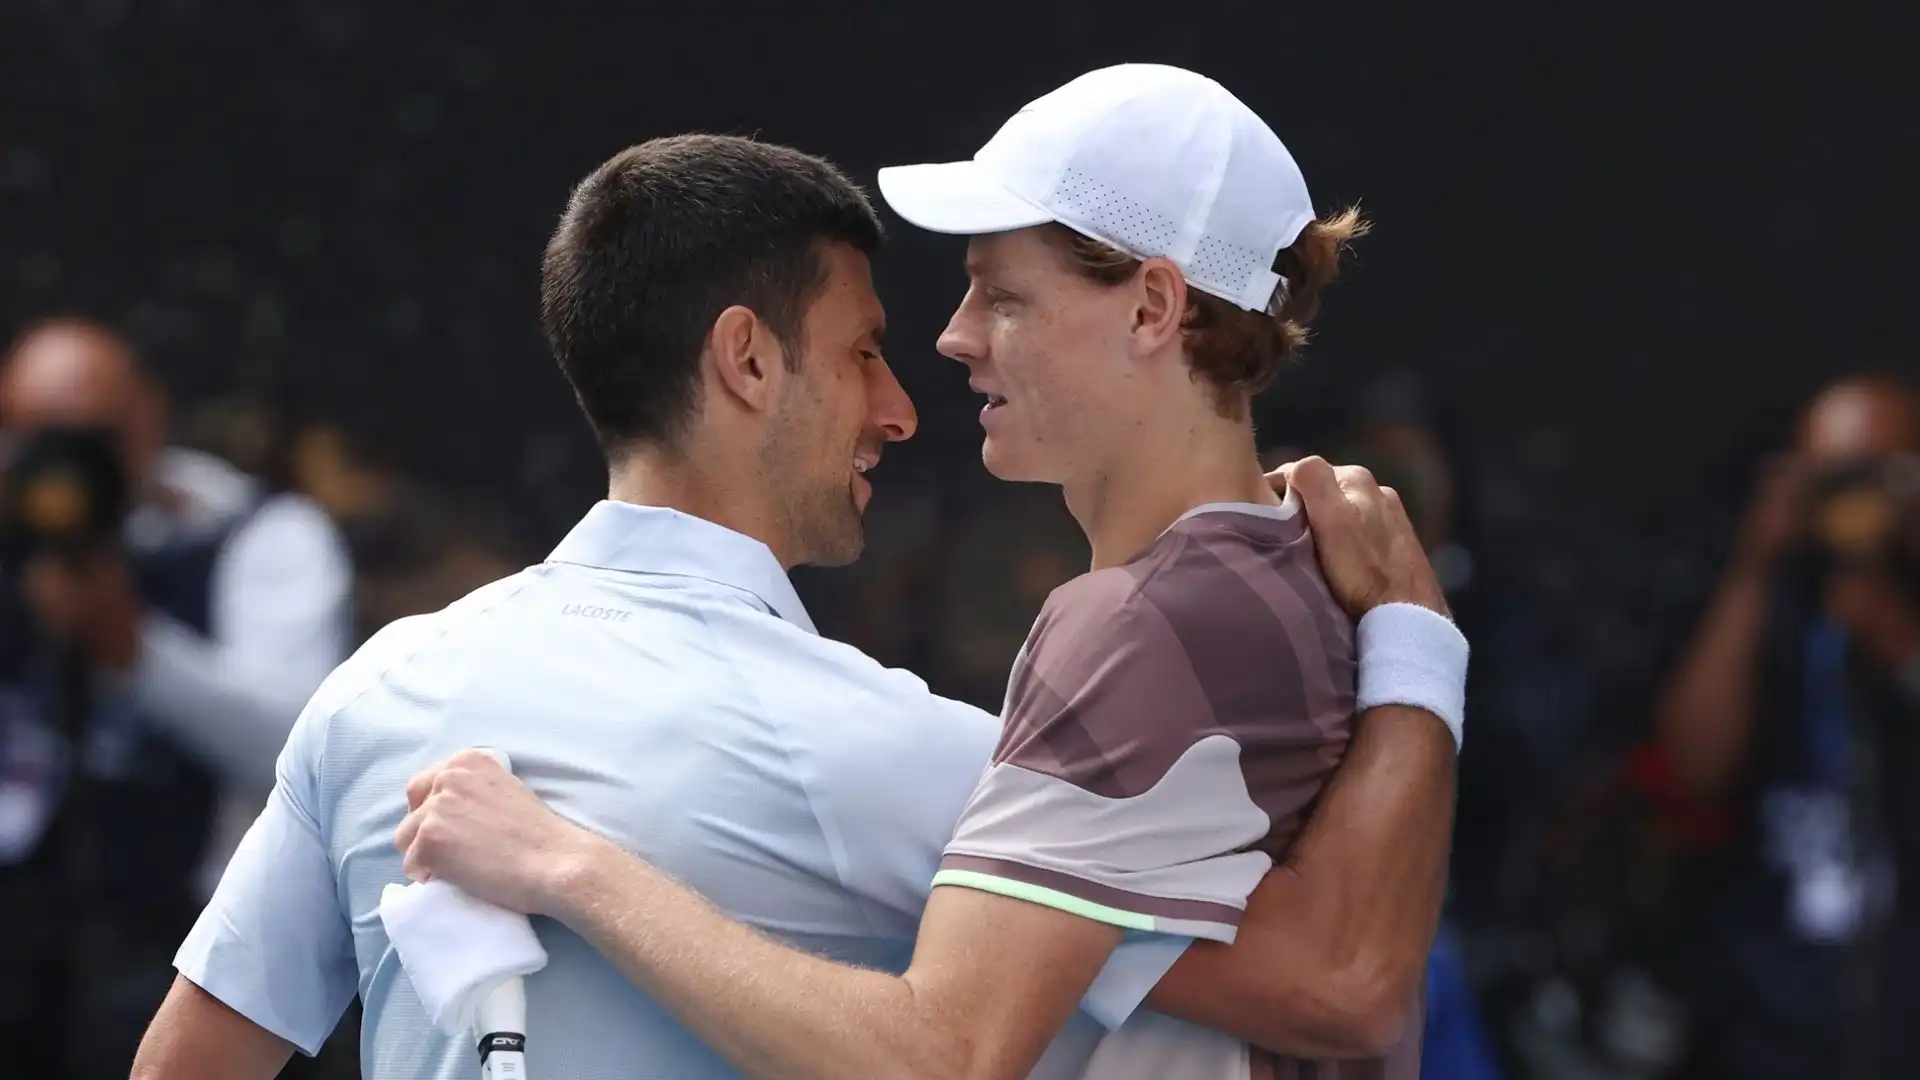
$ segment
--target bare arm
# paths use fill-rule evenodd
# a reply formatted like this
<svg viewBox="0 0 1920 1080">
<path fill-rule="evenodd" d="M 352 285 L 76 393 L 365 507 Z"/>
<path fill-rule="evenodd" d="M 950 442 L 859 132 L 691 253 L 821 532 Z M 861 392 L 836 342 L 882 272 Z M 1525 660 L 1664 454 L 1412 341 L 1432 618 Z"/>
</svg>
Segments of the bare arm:
<svg viewBox="0 0 1920 1080">
<path fill-rule="evenodd" d="M 131 1080 L 274 1080 L 291 1056 L 293 1045 L 247 1019 L 184 977 L 178 977 L 143 1039 L 132 1067 Z"/>
<path fill-rule="evenodd" d="M 1424 976 L 1445 893 L 1455 782 L 1455 748 L 1451 734 L 1436 718 L 1418 710 L 1390 705 L 1364 713 L 1347 757 L 1285 863 L 1269 873 L 1252 894 L 1234 945 L 1197 940 L 1148 996 L 1150 1007 L 1223 1031 L 1279 1053 L 1315 1060 L 1378 1057 L 1402 1036 Z"/>
<path fill-rule="evenodd" d="M 1722 796 L 1734 785 L 1746 763 L 1756 706 L 1760 647 L 1770 592 L 1766 567 L 1742 560 L 1734 564 L 1723 577 L 1708 610 L 1682 654 L 1678 667 L 1656 700 L 1654 715 L 1657 738 L 1667 754 L 1675 776 L 1689 794 L 1706 799 Z"/>
<path fill-rule="evenodd" d="M 1802 530 L 1805 463 L 1788 455 L 1770 462 L 1758 485 L 1737 539 L 1736 549 L 1705 614 L 1682 653 L 1678 665 L 1654 703 L 1656 735 L 1685 794 L 1708 800 L 1724 796 L 1737 782 L 1745 767 L 1757 703 L 1758 666 L 1775 562 Z"/>
<path fill-rule="evenodd" d="M 411 878 L 443 877 L 492 902 L 557 918 L 580 934 L 627 976 L 740 1070 L 751 1077 L 849 1080 L 912 1077 L 940 1080 L 1013 1080 L 1025 1076 L 1069 1017 L 1121 939 L 1120 928 L 1040 905 L 963 887 L 934 889 L 922 920 L 912 963 L 903 976 L 844 966 L 791 948 L 727 918 L 704 900 L 614 844 L 563 821 L 489 758 L 467 751 L 409 787 L 416 808 L 396 838 Z"/>
</svg>

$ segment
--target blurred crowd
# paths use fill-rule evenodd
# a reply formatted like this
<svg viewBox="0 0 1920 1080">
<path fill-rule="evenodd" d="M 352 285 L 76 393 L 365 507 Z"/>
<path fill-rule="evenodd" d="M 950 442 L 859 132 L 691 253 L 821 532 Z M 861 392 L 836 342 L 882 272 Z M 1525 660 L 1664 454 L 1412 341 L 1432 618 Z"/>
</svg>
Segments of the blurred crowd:
<svg viewBox="0 0 1920 1080">
<path fill-rule="evenodd" d="M 1601 659 L 1544 613 L 1545 591 L 1480 533 L 1477 492 L 1415 376 L 1399 373 L 1373 382 L 1321 430 L 1265 451 L 1274 463 L 1311 452 L 1367 466 L 1401 492 L 1475 650 L 1450 913 L 1432 964 L 1425 1074 L 1436 1078 L 1893 1077 L 1904 1023 L 1920 1017 L 1920 784 L 1920 407 L 1910 387 L 1882 376 L 1842 379 L 1808 401 L 1769 457 L 1749 461 L 1751 504 L 1702 565 L 1686 634 L 1668 634 L 1652 678 L 1624 707 L 1591 689 Z M 0 366 L 0 662 L 0 1038 L 44 1057 L 45 1076 L 119 1077 L 170 976 L 169 957 L 273 779 L 273 757 L 309 691 L 358 642 L 392 619 L 434 609 L 543 555 L 509 500 L 468 497 L 408 478 L 340 426 L 282 426 L 268 409 L 170 400 L 129 339 L 102 323 L 64 318 L 25 327 Z M 870 554 L 855 569 L 799 576 L 821 628 L 987 709 L 997 706 L 1008 666 L 1046 594 L 1087 564 L 1084 541 L 1051 488 L 1013 485 L 961 502 L 908 467 L 886 478 L 869 514 Z M 323 1055 L 289 1074 L 354 1075 L 353 1016 Z"/>
</svg>

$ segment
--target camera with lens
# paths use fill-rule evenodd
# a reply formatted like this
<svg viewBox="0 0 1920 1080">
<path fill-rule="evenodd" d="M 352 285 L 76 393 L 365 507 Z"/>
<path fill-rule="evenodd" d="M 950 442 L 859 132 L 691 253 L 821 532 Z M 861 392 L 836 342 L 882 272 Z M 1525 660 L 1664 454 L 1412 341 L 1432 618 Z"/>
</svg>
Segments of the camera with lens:
<svg viewBox="0 0 1920 1080">
<path fill-rule="evenodd" d="M 12 568 L 40 553 L 78 554 L 118 540 L 129 509 L 130 489 L 113 432 L 90 428 L 48 428 L 32 432 L 12 447 L 0 472 L 0 565 Z"/>
<path fill-rule="evenodd" d="M 35 556 L 78 557 L 119 542 L 130 507 L 131 492 L 114 432 L 96 428 L 44 428 L 28 433 L 0 450 L 0 677 L 15 676 L 29 660 L 37 635 L 20 587 L 24 565 Z"/>
</svg>

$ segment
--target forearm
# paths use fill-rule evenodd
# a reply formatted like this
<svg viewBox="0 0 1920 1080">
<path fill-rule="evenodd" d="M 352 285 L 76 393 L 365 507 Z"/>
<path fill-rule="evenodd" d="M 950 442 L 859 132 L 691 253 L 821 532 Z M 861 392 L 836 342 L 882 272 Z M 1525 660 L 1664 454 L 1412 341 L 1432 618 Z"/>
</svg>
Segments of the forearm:
<svg viewBox="0 0 1920 1080">
<path fill-rule="evenodd" d="M 910 979 L 843 966 L 791 949 L 725 917 L 696 895 L 608 842 L 597 841 L 576 858 L 554 915 L 588 940 L 623 973 L 742 1072 L 753 1077 L 867 1080 L 898 1076 L 935 1077 L 949 1075 L 963 1055 L 945 1043 L 940 1017 L 923 1008 Z"/>
<path fill-rule="evenodd" d="M 1726 573 L 1703 620 L 1682 654 L 1680 665 L 1655 704 L 1656 731 L 1677 778 L 1690 794 L 1705 797 L 1719 796 L 1731 785 L 1746 757 L 1757 699 L 1758 659 L 1769 597 L 1768 575 L 1764 566 L 1742 560 Z"/>
<path fill-rule="evenodd" d="M 220 645 L 165 617 L 150 616 L 143 625 L 141 655 L 131 674 L 131 689 L 146 713 L 211 766 L 230 785 L 264 791 L 273 784 L 274 764 L 287 736 L 318 680 L 296 680 L 274 673 L 253 671 L 225 659 Z"/>
<path fill-rule="evenodd" d="M 1396 1042 L 1410 1018 L 1444 902 L 1456 779 L 1456 748 L 1446 726 L 1422 710 L 1386 705 L 1361 716 L 1348 754 L 1285 863 L 1267 875 L 1251 896 L 1234 946 L 1197 941 L 1148 997 L 1152 1007 L 1292 1056 L 1320 1059 L 1373 1056 Z"/>
<path fill-rule="evenodd" d="M 292 1045 L 246 1019 L 187 979 L 178 977 L 143 1039 L 130 1072 L 132 1080 L 271 1080 L 278 1075 L 294 1051 Z"/>
</svg>

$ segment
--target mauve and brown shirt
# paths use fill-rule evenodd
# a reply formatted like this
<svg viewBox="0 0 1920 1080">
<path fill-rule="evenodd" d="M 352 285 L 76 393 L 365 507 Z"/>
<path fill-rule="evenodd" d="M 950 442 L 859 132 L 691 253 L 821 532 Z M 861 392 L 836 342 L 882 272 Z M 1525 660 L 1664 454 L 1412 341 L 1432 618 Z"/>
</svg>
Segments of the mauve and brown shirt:
<svg viewBox="0 0 1920 1080">
<path fill-rule="evenodd" d="M 1349 742 L 1357 682 L 1353 626 L 1326 586 L 1297 500 L 1281 505 L 1213 504 L 1190 511 L 1127 564 L 1086 574 L 1060 587 L 1048 599 L 1011 673 L 1001 740 L 943 858 L 935 885 L 971 887 L 1024 899 L 1126 928 L 1133 935 L 1172 935 L 1232 942 L 1250 891 L 1294 840 Z M 1419 1040 L 1413 1036 L 1388 1059 L 1365 1062 L 1304 1062 L 1281 1058 L 1229 1036 L 1140 1008 L 1102 1036 L 1085 1073 L 1094 1080 L 1414 1079 L 1418 1074 Z"/>
</svg>

